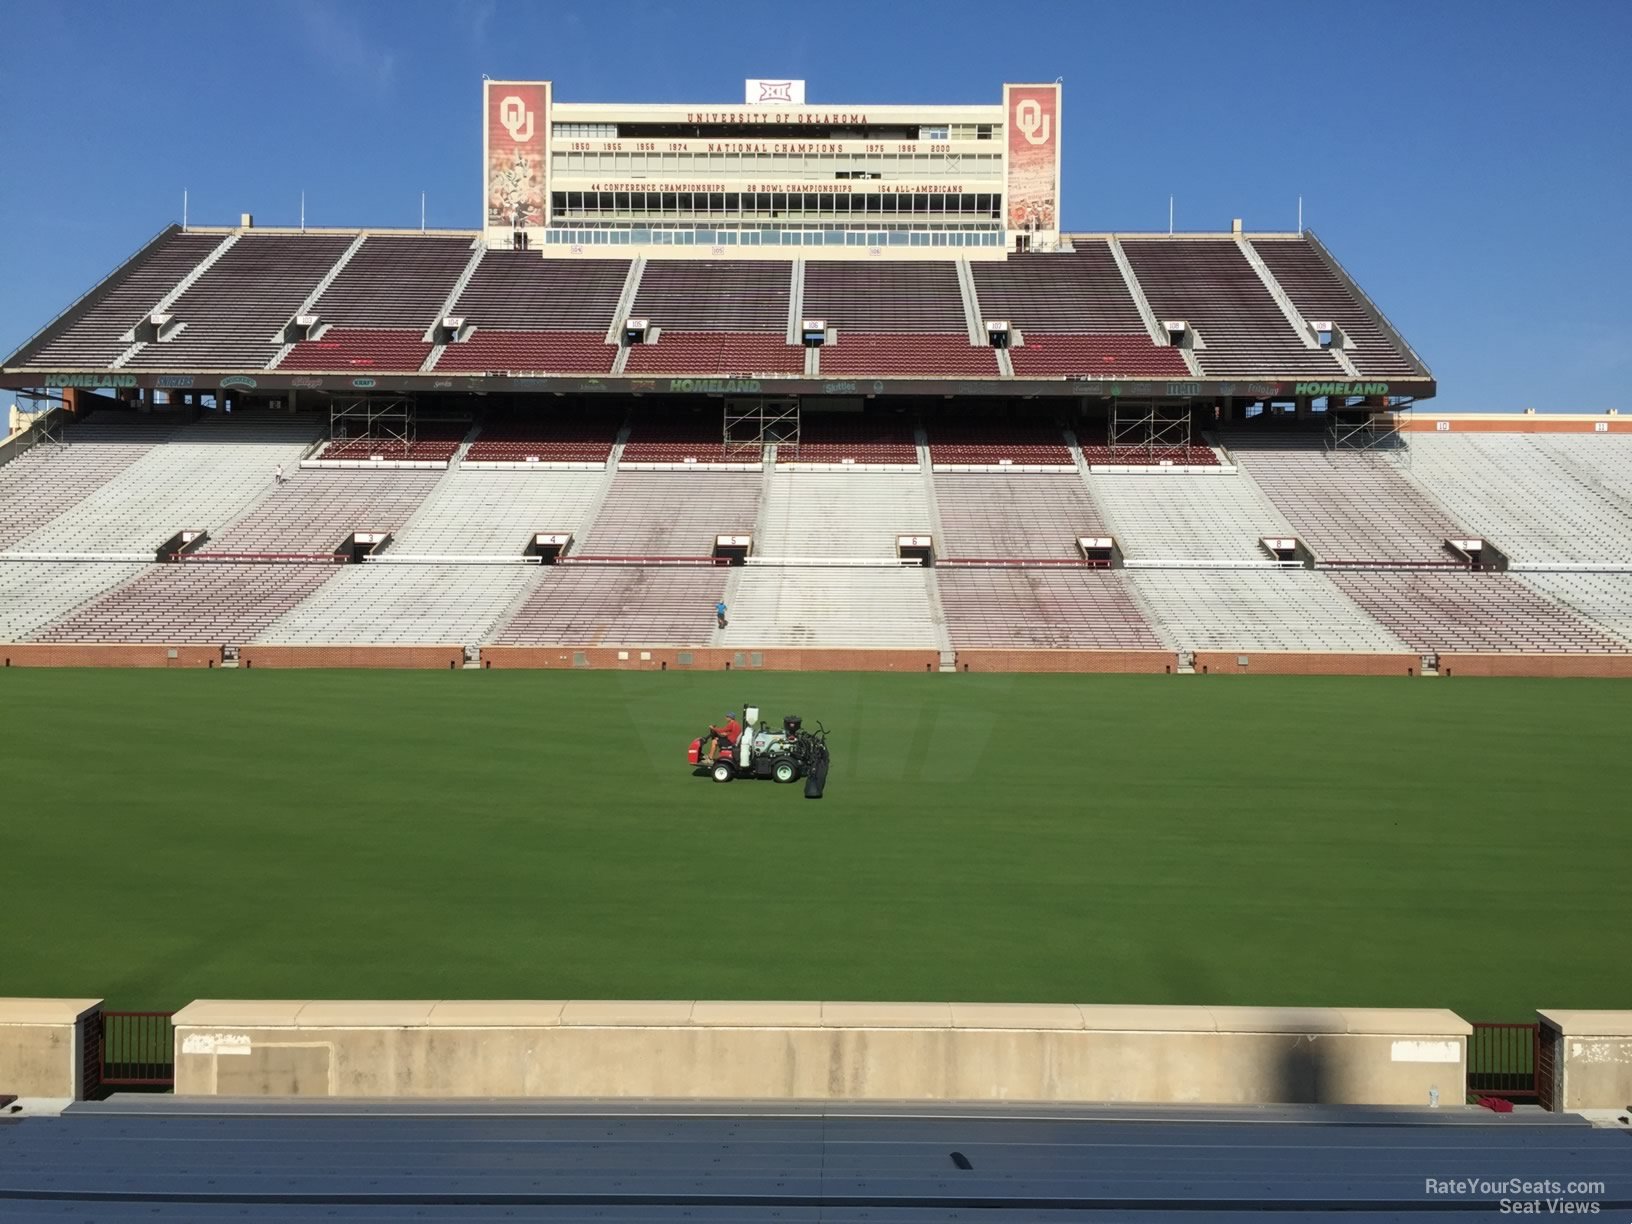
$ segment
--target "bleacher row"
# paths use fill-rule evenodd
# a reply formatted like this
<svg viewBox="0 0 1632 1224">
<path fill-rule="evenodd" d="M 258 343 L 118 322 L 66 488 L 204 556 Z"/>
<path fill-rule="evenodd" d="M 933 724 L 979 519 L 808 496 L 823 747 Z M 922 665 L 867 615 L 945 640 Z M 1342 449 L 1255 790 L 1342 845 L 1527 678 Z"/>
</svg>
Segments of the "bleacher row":
<svg viewBox="0 0 1632 1224">
<path fill-rule="evenodd" d="M 285 415 L 186 423 L 104 412 L 0 468 L 0 640 L 74 642 L 482 642 L 639 645 L 1004 647 L 1569 652 L 1632 652 L 1632 435 L 1426 435 L 1414 443 L 1412 465 L 1229 439 L 1239 470 L 1233 477 L 911 470 L 882 476 L 853 472 L 363 470 L 298 468 L 317 423 Z M 1443 541 L 1467 534 L 1500 544 L 1514 565 L 1506 574 L 1457 568 Z M 1337 568 L 1274 569 L 1258 540 L 1294 534 Z M 571 534 L 570 564 L 520 565 L 526 541 L 543 531 Z M 721 534 L 752 534 L 755 563 L 735 568 L 679 561 L 708 557 Z M 379 561 L 337 565 L 332 554 L 353 531 L 391 534 Z M 1078 536 L 1115 537 L 1128 568 L 1094 570 L 1079 564 Z M 931 535 L 942 563 L 929 570 L 893 566 L 898 535 Z M 181 529 L 210 532 L 194 554 L 174 565 L 151 561 L 160 544 Z M 714 628 L 711 605 L 722 595 L 734 610 L 728 629 Z"/>
<path fill-rule="evenodd" d="M 796 340 L 800 319 L 822 318 L 834 335 L 816 356 L 821 375 L 1000 378 L 1005 373 L 997 352 L 985 344 L 984 321 L 1007 319 L 1018 337 L 1007 358 L 1017 378 L 1246 376 L 1347 378 L 1343 364 L 1290 319 L 1270 289 L 1273 280 L 1303 318 L 1331 319 L 1351 340 L 1348 357 L 1362 374 L 1427 377 L 1426 372 L 1313 238 L 1076 237 L 1067 252 L 1015 255 L 997 262 L 938 260 L 916 262 L 542 259 L 535 253 L 483 249 L 470 234 L 165 231 L 8 361 L 19 368 L 309 372 L 609 374 L 621 356 L 616 331 L 628 317 L 643 318 L 658 330 L 655 343 L 633 346 L 619 372 L 631 374 L 803 375 L 807 356 Z M 1155 326 L 1159 319 L 1186 319 L 1203 340 L 1193 369 Z M 435 329 L 450 315 L 465 321 L 457 339 L 440 344 Z M 156 337 L 137 330 L 159 308 L 172 320 Z M 316 316 L 315 329 L 299 340 L 286 333 L 299 316 Z"/>
</svg>

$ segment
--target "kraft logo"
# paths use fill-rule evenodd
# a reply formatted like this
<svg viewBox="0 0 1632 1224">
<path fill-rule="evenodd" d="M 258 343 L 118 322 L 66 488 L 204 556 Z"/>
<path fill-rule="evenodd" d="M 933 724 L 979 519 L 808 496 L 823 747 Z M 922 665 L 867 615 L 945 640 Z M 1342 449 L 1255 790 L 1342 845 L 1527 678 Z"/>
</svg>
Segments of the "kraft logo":
<svg viewBox="0 0 1632 1224">
<path fill-rule="evenodd" d="M 761 80 L 759 84 L 759 91 L 758 102 L 792 102 L 792 81 L 767 81 Z"/>
<path fill-rule="evenodd" d="M 219 385 L 224 389 L 232 388 L 253 389 L 257 387 L 257 381 L 253 378 L 245 376 L 231 376 L 221 380 Z"/>
<path fill-rule="evenodd" d="M 376 386 L 376 380 L 369 378 L 355 378 L 351 380 L 351 385 L 355 388 L 370 388 Z"/>
<path fill-rule="evenodd" d="M 1014 110 L 1014 123 L 1017 130 L 1028 143 L 1034 145 L 1047 144 L 1051 135 L 1051 117 L 1043 113 L 1040 103 L 1034 99 L 1026 98 L 1017 103 Z"/>
<path fill-rule="evenodd" d="M 525 143 L 531 141 L 534 131 L 534 116 L 519 96 L 507 95 L 500 101 L 498 117 L 501 124 L 516 143 Z"/>
</svg>

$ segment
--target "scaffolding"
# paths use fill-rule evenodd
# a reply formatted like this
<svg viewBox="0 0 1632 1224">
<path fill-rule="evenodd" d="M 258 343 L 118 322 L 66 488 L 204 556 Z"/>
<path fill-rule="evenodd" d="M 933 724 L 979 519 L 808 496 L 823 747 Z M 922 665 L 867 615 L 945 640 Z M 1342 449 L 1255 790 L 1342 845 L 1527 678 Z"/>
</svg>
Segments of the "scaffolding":
<svg viewBox="0 0 1632 1224">
<path fill-rule="evenodd" d="M 722 442 L 726 459 L 757 462 L 762 460 L 765 446 L 775 445 L 783 458 L 798 458 L 800 438 L 800 401 L 796 398 L 737 397 L 725 399 Z"/>
<path fill-rule="evenodd" d="M 1113 463 L 1152 463 L 1187 452 L 1192 443 L 1192 414 L 1188 403 L 1127 402 L 1119 399 L 1113 401 L 1109 419 L 1109 444 Z"/>
<path fill-rule="evenodd" d="M 417 437 L 417 418 L 416 401 L 412 396 L 397 394 L 334 397 L 330 403 L 330 442 L 341 442 L 367 439 L 378 444 L 382 455 L 400 454 L 407 457 Z"/>
<path fill-rule="evenodd" d="M 1411 454 L 1409 432 L 1412 415 L 1412 401 L 1407 400 L 1383 409 L 1361 403 L 1353 404 L 1328 403 L 1325 446 L 1329 454 L 1360 453 L 1409 467 Z"/>
<path fill-rule="evenodd" d="M 21 393 L 15 406 L 19 419 L 19 433 L 31 436 L 30 445 L 67 445 L 64 427 L 70 415 L 65 411 L 58 411 L 65 407 L 65 400 L 60 396 L 41 391 Z"/>
</svg>

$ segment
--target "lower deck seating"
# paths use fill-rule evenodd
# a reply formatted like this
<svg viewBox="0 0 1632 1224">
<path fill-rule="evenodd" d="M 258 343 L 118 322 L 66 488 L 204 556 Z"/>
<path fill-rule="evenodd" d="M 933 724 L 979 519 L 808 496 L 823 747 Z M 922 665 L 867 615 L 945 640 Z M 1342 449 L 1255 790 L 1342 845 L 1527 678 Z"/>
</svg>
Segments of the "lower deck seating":
<svg viewBox="0 0 1632 1224">
<path fill-rule="evenodd" d="M 422 331 L 332 328 L 316 340 L 301 341 L 293 346 L 275 368 L 286 371 L 327 371 L 374 370 L 394 372 L 418 372 L 433 347 L 423 339 Z"/>
<path fill-rule="evenodd" d="M 717 407 L 710 413 L 691 412 L 677 413 L 650 412 L 635 414 L 620 461 L 626 463 L 689 463 L 762 462 L 762 453 L 758 445 L 745 449 L 724 446 L 724 419 L 722 410 Z"/>
<path fill-rule="evenodd" d="M 1285 519 L 1247 476 L 1206 476 L 1200 478 L 1157 474 L 1114 473 L 1089 475 L 1088 484 L 1109 529 L 1128 559 L 1163 561 L 1227 561 L 1262 562 L 1271 559 L 1258 542 L 1265 537 L 1285 537 L 1293 534 Z"/>
<path fill-rule="evenodd" d="M 899 376 L 949 377 L 967 376 L 995 378 L 1000 373 L 994 349 L 972 345 L 965 333 L 869 333 L 843 330 L 834 342 L 820 348 L 819 368 L 822 376 L 847 376 L 870 377 Z"/>
<path fill-rule="evenodd" d="M 490 639 L 499 622 L 541 573 L 533 566 L 372 564 L 342 566 L 340 572 L 258 634 L 257 641 L 282 644 L 470 644 Z"/>
<path fill-rule="evenodd" d="M 411 442 L 387 436 L 349 438 L 331 442 L 316 458 L 325 460 L 366 460 L 376 457 L 387 459 L 444 462 L 453 459 L 470 428 L 467 422 L 425 422 L 417 425 Z"/>
<path fill-rule="evenodd" d="M 137 577 L 36 633 L 36 640 L 53 642 L 245 644 L 336 575 L 340 566 L 323 564 L 193 563 L 148 565 Z"/>
<path fill-rule="evenodd" d="M 390 550 L 394 555 L 464 556 L 521 556 L 538 532 L 569 532 L 580 539 L 609 477 L 604 471 L 561 471 L 471 470 L 459 469 L 449 473 L 395 534 Z"/>
<path fill-rule="evenodd" d="M 1403 641 L 1364 612 L 1323 572 L 1303 570 L 1127 570 L 1125 574 L 1160 639 L 1173 649 L 1201 650 L 1324 651 L 1401 651 L 1409 649 Z"/>
<path fill-rule="evenodd" d="M 607 343 L 604 332 L 556 332 L 512 331 L 478 328 L 469 338 L 446 346 L 433 367 L 436 373 L 489 372 L 577 374 L 609 373 L 619 350 Z"/>
<path fill-rule="evenodd" d="M 921 568 L 887 569 L 873 568 L 756 566 L 733 569 L 727 589 L 729 627 L 718 636 L 718 645 L 742 647 L 909 648 L 940 649 L 944 632 L 929 584 L 929 572 Z"/>
<path fill-rule="evenodd" d="M 801 375 L 805 368 L 805 348 L 788 344 L 782 333 L 718 332 L 673 332 L 663 329 L 656 344 L 642 344 L 631 347 L 625 369 L 629 374 L 712 374 L 750 377 L 771 374 Z"/>
<path fill-rule="evenodd" d="M 1180 349 L 1156 346 L 1147 334 L 1076 334 L 1027 332 L 1022 345 L 1008 350 L 1015 377 L 1151 377 L 1184 379 L 1190 377 Z"/>
<path fill-rule="evenodd" d="M 1362 572 L 1333 571 L 1332 580 L 1363 609 L 1418 651 L 1625 653 L 1632 649 L 1509 574 L 1406 571 Z"/>
<path fill-rule="evenodd" d="M 710 557 L 719 534 L 751 534 L 758 516 L 763 477 L 757 473 L 717 472 L 636 472 L 618 472 L 597 517 L 579 548 L 574 550 L 578 555 L 634 557 Z"/>
<path fill-rule="evenodd" d="M 778 471 L 765 485 L 764 504 L 756 526 L 755 551 L 760 556 L 776 558 L 855 558 L 887 559 L 896 557 L 898 536 L 932 534 L 933 519 L 926 481 L 919 473 L 895 473 Z"/>
<path fill-rule="evenodd" d="M 575 407 L 562 416 L 538 416 L 525 419 L 502 419 L 486 423 L 466 454 L 465 462 L 604 462 L 609 458 L 621 425 L 622 412 L 607 412 Z"/>
<path fill-rule="evenodd" d="M 949 414 L 933 414 L 926 426 L 930 459 L 935 465 L 1039 465 L 1074 466 L 1075 461 L 1059 426 L 1044 422 L 1024 422 L 1011 419 L 1000 422 L 991 419 Z"/>
<path fill-rule="evenodd" d="M 708 644 L 716 631 L 714 606 L 726 589 L 727 570 L 720 568 L 561 565 L 544 568 L 538 584 L 516 614 L 498 634 L 498 643 L 513 645 L 594 645 L 699 646 Z"/>
<path fill-rule="evenodd" d="M 944 473 L 936 475 L 934 485 L 942 532 L 936 551 L 943 558 L 1040 559 L 1079 560 L 1078 537 L 1105 535 L 1102 517 L 1079 475 L 1073 474 L 1000 474 Z"/>
<path fill-rule="evenodd" d="M 1523 585 L 1569 608 L 1577 615 L 1592 623 L 1609 635 L 1623 642 L 1632 643 L 1632 572 L 1579 572 L 1575 573 L 1526 573 L 1514 575 Z"/>
<path fill-rule="evenodd" d="M 250 512 L 203 545 L 202 553 L 289 554 L 333 554 L 351 531 L 392 532 L 405 524 L 443 476 L 455 475 L 442 470 L 388 470 L 297 469 Z"/>
<path fill-rule="evenodd" d="M 1006 568 L 1002 569 L 937 569 L 937 583 L 953 648 L 1061 649 L 1070 648 L 1115 649 L 1160 649 L 1162 644 L 1131 598 L 1124 571 L 1103 570 Z"/>
<path fill-rule="evenodd" d="M 897 415 L 883 416 L 822 413 L 805 413 L 800 420 L 800 435 L 797 446 L 784 444 L 777 447 L 776 463 L 877 464 L 904 465 L 919 462 L 913 424 Z"/>
<path fill-rule="evenodd" d="M 138 563 L 0 561 L 0 642 L 24 641 L 81 606 L 142 573 L 145 565 Z"/>
</svg>

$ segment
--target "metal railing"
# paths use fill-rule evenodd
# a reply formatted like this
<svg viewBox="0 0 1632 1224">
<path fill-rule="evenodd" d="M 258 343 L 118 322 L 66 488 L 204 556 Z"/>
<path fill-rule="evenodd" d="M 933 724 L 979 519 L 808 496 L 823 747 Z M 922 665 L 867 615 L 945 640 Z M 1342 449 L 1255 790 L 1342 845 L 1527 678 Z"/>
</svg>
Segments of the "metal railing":
<svg viewBox="0 0 1632 1224">
<path fill-rule="evenodd" d="M 102 1087 L 142 1087 L 153 1088 L 174 1087 L 174 1032 L 171 1012 L 103 1011 L 101 1015 L 102 1024 L 100 1046 L 100 1083 Z"/>
<path fill-rule="evenodd" d="M 1537 1056 L 1539 1040 L 1538 1023 L 1474 1022 L 1468 1046 L 1467 1089 L 1471 1096 L 1503 1098 L 1509 1101 L 1531 1103 L 1538 1101 L 1537 1080 Z"/>
</svg>

